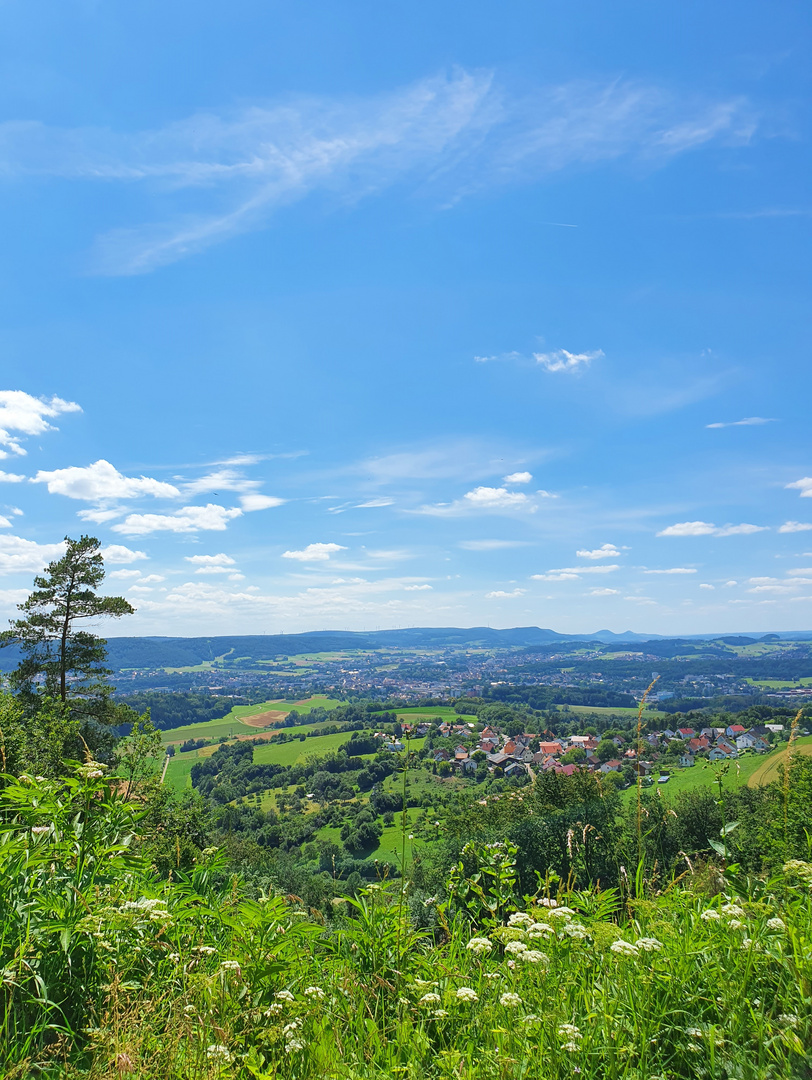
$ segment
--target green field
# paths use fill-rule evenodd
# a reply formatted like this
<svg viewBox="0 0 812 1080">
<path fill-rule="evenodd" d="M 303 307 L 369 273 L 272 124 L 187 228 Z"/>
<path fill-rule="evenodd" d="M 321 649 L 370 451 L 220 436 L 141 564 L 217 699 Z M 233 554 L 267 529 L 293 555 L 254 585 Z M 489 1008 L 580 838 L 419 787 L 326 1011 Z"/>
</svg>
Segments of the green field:
<svg viewBox="0 0 812 1080">
<path fill-rule="evenodd" d="M 792 689 L 800 687 L 812 687 L 812 676 L 800 678 L 794 681 L 790 680 L 758 680 L 749 678 L 745 681 L 757 688 L 772 689 Z"/>
<path fill-rule="evenodd" d="M 245 723 L 245 719 L 267 712 L 273 711 L 285 715 L 294 709 L 303 715 L 320 706 L 328 710 L 335 709 L 342 702 L 322 695 L 317 695 L 303 701 L 285 700 L 278 699 L 253 705 L 234 706 L 224 717 L 168 730 L 161 732 L 164 744 L 172 743 L 177 744 L 190 739 L 208 739 L 213 740 L 264 730 Z"/>
<path fill-rule="evenodd" d="M 625 718 L 638 715 L 638 708 L 632 707 L 602 707 L 578 705 L 554 706 L 560 711 L 566 707 L 569 711 L 578 715 L 594 713 L 600 715 L 614 715 Z M 643 718 L 660 718 L 669 715 L 653 708 L 648 707 L 643 710 Z"/>
<path fill-rule="evenodd" d="M 775 750 L 763 755 L 747 752 L 729 762 L 710 762 L 699 758 L 694 766 L 684 769 L 678 766 L 669 767 L 670 779 L 665 785 L 656 784 L 656 772 L 652 773 L 655 778 L 654 785 L 644 787 L 644 790 L 662 789 L 664 795 L 671 796 L 676 793 L 710 787 L 722 776 L 723 789 L 732 789 L 745 785 L 756 786 L 777 777 L 769 774 L 773 768 L 777 769 L 786 752 Z M 636 789 L 634 785 L 621 794 L 625 798 L 634 798 Z M 811 738 L 798 740 L 796 745 L 812 742 Z M 767 779 L 756 778 L 767 775 Z M 811 745 L 805 752 L 812 751 Z"/>
<path fill-rule="evenodd" d="M 788 746 L 784 745 L 782 749 L 777 750 L 761 760 L 760 766 L 751 776 L 748 782 L 750 786 L 760 786 L 781 779 L 780 769 L 787 761 Z M 794 743 L 794 751 L 807 755 L 812 755 L 812 736 L 797 739 Z"/>
</svg>

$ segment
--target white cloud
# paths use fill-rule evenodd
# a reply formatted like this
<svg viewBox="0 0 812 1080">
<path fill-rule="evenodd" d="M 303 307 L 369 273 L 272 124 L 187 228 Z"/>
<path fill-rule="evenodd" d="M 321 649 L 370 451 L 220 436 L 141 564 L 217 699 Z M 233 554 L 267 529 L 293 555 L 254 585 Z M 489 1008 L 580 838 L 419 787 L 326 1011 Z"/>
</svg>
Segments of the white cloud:
<svg viewBox="0 0 812 1080">
<path fill-rule="evenodd" d="M 98 128 L 53 128 L 40 123 L 11 120 L 0 126 L 5 176 L 55 176 L 93 183 L 142 184 L 175 208 L 161 224 L 112 230 L 98 245 L 96 268 L 107 274 L 141 274 L 194 254 L 237 234 L 264 227 L 275 211 L 321 191 L 335 204 L 359 201 L 399 182 L 437 195 L 443 207 L 483 189 L 528 182 L 573 166 L 592 167 L 630 155 L 658 164 L 712 142 L 745 143 L 756 127 L 754 115 L 742 99 L 699 101 L 695 95 L 679 97 L 657 86 L 615 79 L 599 82 L 578 80 L 539 87 L 517 97 L 498 85 L 490 72 L 457 70 L 451 75 L 430 77 L 390 93 L 343 99 L 309 96 L 177 118 L 158 130 L 127 133 Z M 197 213 L 190 213 L 189 189 L 193 189 Z"/>
<path fill-rule="evenodd" d="M 394 504 L 394 499 L 382 497 L 382 498 L 371 499 L 356 505 L 354 508 L 358 509 L 365 508 L 377 508 L 386 507 Z"/>
<path fill-rule="evenodd" d="M 620 552 L 614 544 L 606 543 L 599 548 L 591 550 L 583 549 L 576 551 L 577 557 L 592 560 L 597 560 L 605 558 L 614 558 L 619 556 Z"/>
<path fill-rule="evenodd" d="M 124 521 L 112 526 L 112 530 L 126 535 L 137 536 L 162 531 L 181 533 L 188 533 L 200 531 L 222 531 L 226 529 L 228 521 L 242 515 L 242 510 L 235 508 L 229 509 L 216 504 L 208 504 L 204 506 L 192 506 L 184 507 L 168 515 L 152 514 L 131 514 Z"/>
<path fill-rule="evenodd" d="M 787 571 L 788 575 L 793 577 L 809 575 L 812 574 L 812 567 L 806 567 L 802 568 L 797 568 Z"/>
<path fill-rule="evenodd" d="M 52 544 L 41 544 L 15 536 L 6 536 L 0 535 L 0 573 L 29 572 L 38 573 L 51 561 L 61 556 L 64 552 L 65 546 L 64 542 Z"/>
<path fill-rule="evenodd" d="M 657 533 L 657 537 L 691 537 L 709 535 L 724 537 L 735 535 L 747 535 L 762 531 L 766 531 L 768 527 L 744 523 L 737 525 L 727 525 L 719 527 L 711 523 L 699 521 L 677 523 L 662 530 Z"/>
<path fill-rule="evenodd" d="M 282 505 L 287 500 L 271 496 L 260 494 L 245 494 L 240 497 L 240 501 L 243 511 L 248 512 L 260 511 Z"/>
<path fill-rule="evenodd" d="M 803 477 L 797 481 L 784 485 L 788 489 L 793 489 L 800 490 L 801 497 L 812 497 L 812 477 Z"/>
<path fill-rule="evenodd" d="M 619 595 L 620 590 L 606 587 L 597 587 L 589 590 L 588 595 L 593 596 L 602 596 Z"/>
<path fill-rule="evenodd" d="M 462 516 L 475 513 L 497 513 L 521 511 L 535 512 L 537 507 L 533 499 L 523 492 L 510 491 L 503 487 L 493 487 L 481 485 L 468 492 L 461 498 L 449 503 L 440 503 L 422 506 L 409 512 L 433 516 Z M 547 496 L 546 492 L 538 494 Z"/>
<path fill-rule="evenodd" d="M 626 601 L 633 602 L 645 605 L 653 605 L 658 602 L 652 598 L 644 596 L 627 596 L 622 598 Z"/>
<path fill-rule="evenodd" d="M 10 519 L 0 514 L 0 527 L 4 528 L 11 527 L 12 523 Z"/>
<path fill-rule="evenodd" d="M 433 587 L 429 584 L 416 584 L 403 586 L 405 591 L 425 591 L 432 590 Z"/>
<path fill-rule="evenodd" d="M 738 581 L 734 580 L 729 580 L 724 583 L 726 588 L 727 587 L 734 587 L 738 585 Z"/>
<path fill-rule="evenodd" d="M 711 584 L 707 583 L 700 583 L 699 586 L 700 589 L 709 590 L 714 590 L 715 586 Z"/>
<path fill-rule="evenodd" d="M 812 531 L 812 523 L 803 523 L 795 521 L 787 521 L 778 528 L 779 533 L 794 533 L 799 532 Z"/>
<path fill-rule="evenodd" d="M 525 471 L 523 472 L 514 472 L 503 477 L 503 483 L 508 484 L 524 484 L 532 482 L 533 477 L 530 472 Z"/>
<path fill-rule="evenodd" d="M 148 559 L 148 555 L 143 551 L 131 549 L 123 545 L 112 544 L 102 548 L 101 553 L 105 561 L 112 564 L 124 564 Z"/>
<path fill-rule="evenodd" d="M 234 572 L 229 574 L 227 580 L 232 582 L 241 581 L 245 579 L 245 575 L 239 572 Z"/>
<path fill-rule="evenodd" d="M 0 470 L 0 483 L 18 483 L 23 481 L 27 478 L 24 475 L 11 473 Z"/>
<path fill-rule="evenodd" d="M 141 571 L 133 569 L 122 569 L 111 572 L 107 576 L 109 580 L 121 580 L 123 581 L 137 579 L 141 577 Z"/>
<path fill-rule="evenodd" d="M 21 437 L 39 435 L 56 428 L 47 422 L 46 418 L 53 418 L 61 414 L 81 411 L 80 405 L 55 396 L 49 399 L 35 397 L 22 391 L 0 391 L 0 458 L 8 457 L 10 453 L 20 456 L 25 455 L 26 451 L 21 444 Z"/>
<path fill-rule="evenodd" d="M 720 429 L 735 426 L 757 426 L 767 424 L 772 422 L 776 422 L 774 418 L 751 417 L 732 422 L 719 422 L 707 424 L 705 428 L 712 429 Z"/>
<path fill-rule="evenodd" d="M 531 580 L 548 581 L 556 582 L 574 580 L 572 581 L 580 580 L 579 574 L 571 571 L 549 571 L 551 572 L 531 575 Z"/>
<path fill-rule="evenodd" d="M 203 554 L 183 557 L 185 560 L 196 566 L 203 568 L 217 567 L 222 568 L 227 568 L 235 565 L 235 560 L 224 552 L 212 555 L 205 555 Z"/>
<path fill-rule="evenodd" d="M 548 353 L 533 353 L 534 360 L 549 372 L 554 373 L 564 372 L 575 373 L 588 366 L 591 362 L 604 356 L 603 350 L 576 354 L 563 349 Z"/>
<path fill-rule="evenodd" d="M 243 492 L 254 489 L 259 483 L 247 478 L 241 473 L 229 468 L 225 468 L 184 483 L 184 494 L 190 495 L 217 492 L 221 490 Z"/>
<path fill-rule="evenodd" d="M 97 508 L 84 509 L 77 511 L 77 516 L 80 520 L 100 524 L 117 518 L 122 516 L 127 512 L 125 508 L 121 507 L 113 507 L 105 508 L 95 507 Z"/>
<path fill-rule="evenodd" d="M 536 574 L 531 576 L 533 580 L 574 580 L 585 574 L 605 574 L 614 572 L 621 568 L 618 564 L 606 564 L 608 565 L 584 566 L 552 569 L 543 574 Z"/>
<path fill-rule="evenodd" d="M 147 495 L 160 498 L 174 498 L 180 495 L 179 490 L 173 485 L 147 477 L 126 477 L 107 461 L 101 459 L 87 467 L 71 467 L 50 471 L 39 471 L 33 479 L 33 483 L 46 483 L 49 493 L 62 495 L 70 498 L 95 502 L 104 502 L 121 499 L 129 499 Z"/>
<path fill-rule="evenodd" d="M 667 575 L 680 575 L 693 574 L 697 573 L 697 570 L 692 568 L 676 567 L 675 568 L 661 569 L 646 569 L 642 571 L 644 574 Z"/>
<path fill-rule="evenodd" d="M 472 507 L 489 509 L 494 508 L 512 508 L 526 505 L 529 500 L 526 494 L 519 492 L 512 492 L 503 487 L 498 488 L 483 486 L 479 486 L 462 496 Z"/>
<path fill-rule="evenodd" d="M 492 591 L 486 594 L 486 599 L 499 599 L 519 597 L 525 594 L 526 590 L 518 588 L 510 592 L 499 590 Z"/>
<path fill-rule="evenodd" d="M 166 580 L 164 576 L 156 574 L 149 574 L 151 575 L 144 576 L 139 583 L 139 584 L 143 585 L 162 582 Z"/>
<path fill-rule="evenodd" d="M 328 560 L 333 554 L 339 551 L 346 550 L 346 547 L 333 543 L 311 543 L 301 550 L 286 551 L 282 553 L 282 557 L 303 562 L 319 562 Z"/>
<path fill-rule="evenodd" d="M 527 545 L 527 541 L 511 540 L 489 539 L 483 539 L 479 540 L 468 540 L 460 541 L 458 545 L 460 548 L 471 551 L 489 551 L 513 548 Z"/>
</svg>

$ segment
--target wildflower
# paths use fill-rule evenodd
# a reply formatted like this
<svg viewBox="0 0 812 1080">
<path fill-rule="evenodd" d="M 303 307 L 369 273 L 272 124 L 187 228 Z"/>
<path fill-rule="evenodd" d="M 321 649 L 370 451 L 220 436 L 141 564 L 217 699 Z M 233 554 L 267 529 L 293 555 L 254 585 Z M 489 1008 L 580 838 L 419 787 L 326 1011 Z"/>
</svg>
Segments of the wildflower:
<svg viewBox="0 0 812 1080">
<path fill-rule="evenodd" d="M 740 906 L 730 903 L 728 903 L 722 906 L 721 912 L 729 916 L 735 916 L 737 917 L 744 916 L 744 910 Z"/>
<path fill-rule="evenodd" d="M 435 992 L 428 992 L 419 999 L 419 1004 L 438 1004 L 441 1000 L 440 995 Z"/>
<path fill-rule="evenodd" d="M 522 1023 L 528 1026 L 541 1020 L 536 1014 L 526 1014 L 522 1019 Z"/>
<path fill-rule="evenodd" d="M 478 1002 L 478 996 L 472 988 L 466 987 L 459 987 L 456 992 L 456 998 L 462 1001 L 474 1002 Z"/>
<path fill-rule="evenodd" d="M 656 938 L 642 937 L 635 942 L 635 946 L 639 949 L 650 952 L 655 951 L 661 951 L 663 947 L 663 943 Z"/>
<path fill-rule="evenodd" d="M 291 1002 L 295 1000 L 294 996 L 288 989 L 283 989 L 275 994 L 276 999 L 280 1001 Z"/>
<path fill-rule="evenodd" d="M 525 962 L 535 964 L 549 964 L 549 957 L 543 952 L 536 950 L 527 950 L 520 954 L 519 959 Z"/>
<path fill-rule="evenodd" d="M 798 1016 L 794 1014 L 781 1014 L 778 1018 L 779 1022 L 785 1026 L 793 1028 L 797 1027 L 800 1021 Z"/>
<path fill-rule="evenodd" d="M 515 912 L 510 915 L 508 921 L 508 926 L 512 927 L 521 926 L 530 927 L 534 922 L 531 916 L 523 912 Z"/>
<path fill-rule="evenodd" d="M 577 1043 L 570 1041 L 563 1044 L 562 1045 L 561 1049 L 568 1052 L 575 1052 L 579 1050 L 579 1047 Z"/>
<path fill-rule="evenodd" d="M 741 920 L 735 919 L 731 919 L 728 924 L 729 928 L 735 931 L 743 928 L 745 924 Z"/>
<path fill-rule="evenodd" d="M 435 1009 L 432 1014 L 436 1018 L 444 1018 L 449 1015 L 447 1010 L 441 1009 Z"/>
<path fill-rule="evenodd" d="M 511 1007 L 509 1008 L 517 1007 L 522 1004 L 522 1000 L 518 994 L 511 992 L 507 992 L 502 994 L 499 1000 L 501 1005 L 505 1007 Z"/>
<path fill-rule="evenodd" d="M 637 946 L 622 939 L 613 942 L 610 946 L 610 950 L 618 955 L 634 957 L 638 955 L 638 950 Z"/>
<path fill-rule="evenodd" d="M 556 909 L 550 910 L 549 917 L 556 918 L 563 918 L 570 919 L 573 914 L 575 914 L 574 910 L 567 907 L 557 907 Z"/>
<path fill-rule="evenodd" d="M 508 968 L 512 970 L 515 969 L 516 965 L 516 961 L 512 959 L 508 959 L 507 964 Z"/>
<path fill-rule="evenodd" d="M 700 1038 L 703 1034 L 702 1030 L 694 1027 L 686 1029 L 686 1033 L 693 1038 Z"/>
<path fill-rule="evenodd" d="M 304 1049 L 304 1043 L 299 1039 L 295 1038 L 291 1038 L 286 1041 L 285 1048 L 286 1053 L 291 1053 L 300 1051 Z"/>
<path fill-rule="evenodd" d="M 795 859 L 789 861 L 783 865 L 783 873 L 789 875 L 795 875 L 812 884 L 812 864 L 803 860 Z"/>
<path fill-rule="evenodd" d="M 232 1056 L 227 1047 L 219 1044 L 213 1044 L 207 1047 L 206 1054 L 209 1059 L 219 1062 L 228 1063 L 232 1061 Z"/>
<path fill-rule="evenodd" d="M 582 1038 L 582 1034 L 577 1026 L 569 1023 L 561 1023 L 557 1029 L 559 1037 L 566 1038 L 578 1039 Z"/>
<path fill-rule="evenodd" d="M 531 938 L 538 938 L 552 934 L 556 931 L 551 926 L 545 923 L 534 923 L 527 929 L 527 936 Z"/>
<path fill-rule="evenodd" d="M 719 913 L 714 909 L 707 909 L 706 911 L 702 912 L 700 918 L 704 921 L 715 921 L 720 919 Z"/>
<path fill-rule="evenodd" d="M 557 908 L 558 905 L 556 900 L 547 898 L 543 898 L 538 901 L 539 905 L 544 907 L 551 908 Z"/>
<path fill-rule="evenodd" d="M 741 947 L 741 951 L 747 951 L 752 947 L 753 943 L 752 939 L 746 937 L 742 940 Z"/>
<path fill-rule="evenodd" d="M 766 924 L 770 929 L 781 930 L 785 929 L 785 925 L 783 921 L 780 917 L 773 917 L 768 920 Z"/>
<path fill-rule="evenodd" d="M 304 995 L 313 998 L 322 999 L 326 996 L 325 992 L 322 988 L 315 986 L 309 986 L 304 991 Z"/>
<path fill-rule="evenodd" d="M 501 978 L 501 972 L 484 972 L 483 977 L 487 979 L 496 979 Z"/>
<path fill-rule="evenodd" d="M 585 938 L 588 934 L 586 927 L 581 924 L 576 922 L 568 921 L 562 929 L 562 932 L 574 938 Z"/>
<path fill-rule="evenodd" d="M 176 964 L 180 962 L 180 955 L 177 953 L 169 953 L 168 958 L 171 962 Z"/>
<path fill-rule="evenodd" d="M 225 960 L 221 962 L 221 968 L 227 971 L 233 971 L 240 973 L 241 970 L 239 962 L 235 960 Z"/>
<path fill-rule="evenodd" d="M 290 1022 L 283 1027 L 283 1034 L 287 1035 L 294 1033 L 300 1029 L 302 1025 L 302 1021 L 297 1019 Z"/>
<path fill-rule="evenodd" d="M 218 849 L 217 847 L 208 847 L 203 849 L 201 854 L 205 857 L 210 857 L 217 853 Z"/>
<path fill-rule="evenodd" d="M 467 949 L 471 951 L 476 955 L 484 954 L 492 950 L 492 944 L 487 938 L 479 937 L 474 937 L 467 943 Z"/>
<path fill-rule="evenodd" d="M 527 951 L 527 945 L 520 941 L 510 941 L 505 946 L 505 953 L 514 955 L 515 956 L 524 952 Z"/>
<path fill-rule="evenodd" d="M 267 1018 L 273 1015 L 277 1015 L 283 1011 L 283 1007 L 281 1003 L 276 1003 L 270 1005 L 265 1011 L 264 1009 L 263 1015 Z"/>
<path fill-rule="evenodd" d="M 191 1004 L 187 1004 L 184 1008 L 183 1012 L 187 1014 L 192 1014 L 196 1012 L 196 1007 Z"/>
<path fill-rule="evenodd" d="M 37 835 L 41 835 L 49 832 L 49 826 L 33 826 L 31 830 L 32 834 Z"/>
</svg>

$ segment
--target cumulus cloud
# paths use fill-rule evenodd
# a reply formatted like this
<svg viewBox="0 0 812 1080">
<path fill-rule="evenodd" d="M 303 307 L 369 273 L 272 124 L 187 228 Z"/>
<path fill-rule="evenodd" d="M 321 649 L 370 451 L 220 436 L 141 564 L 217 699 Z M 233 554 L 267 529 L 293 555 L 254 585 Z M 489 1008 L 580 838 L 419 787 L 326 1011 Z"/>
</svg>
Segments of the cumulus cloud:
<svg viewBox="0 0 812 1080">
<path fill-rule="evenodd" d="M 553 373 L 576 373 L 589 366 L 591 362 L 604 356 L 603 350 L 580 353 L 572 353 L 564 349 L 548 353 L 533 353 L 534 360 L 547 371 Z"/>
<path fill-rule="evenodd" d="M 111 544 L 101 549 L 101 553 L 106 562 L 112 564 L 125 564 L 148 559 L 148 555 L 143 551 L 131 549 L 123 545 Z"/>
<path fill-rule="evenodd" d="M 744 523 L 736 525 L 727 525 L 719 527 L 714 524 L 700 521 L 677 523 L 662 530 L 657 533 L 657 537 L 690 537 L 710 535 L 720 537 L 724 537 L 736 535 L 747 535 L 766 530 L 768 527 Z"/>
<path fill-rule="evenodd" d="M 64 542 L 52 544 L 42 544 L 12 535 L 1 535 L 0 540 L 0 573 L 27 572 L 39 573 L 49 562 L 60 557 L 66 551 Z"/>
<path fill-rule="evenodd" d="M 211 566 L 227 567 L 235 565 L 235 559 L 224 553 L 217 553 L 219 554 L 209 555 L 201 554 L 183 557 L 187 561 L 196 566 L 206 567 Z"/>
<path fill-rule="evenodd" d="M 0 483 L 20 483 L 26 479 L 25 475 L 11 473 L 0 470 Z"/>
<path fill-rule="evenodd" d="M 695 568 L 675 567 L 674 568 L 660 569 L 645 569 L 641 572 L 645 574 L 666 575 L 679 575 L 694 574 L 698 572 Z"/>
<path fill-rule="evenodd" d="M 77 404 L 55 396 L 50 398 L 38 398 L 21 391 L 0 391 L 0 458 L 5 458 L 12 454 L 19 456 L 25 455 L 26 451 L 21 444 L 21 437 L 37 435 L 57 429 L 47 421 L 64 413 L 81 412 L 81 407 Z"/>
<path fill-rule="evenodd" d="M 130 514 L 124 521 L 111 526 L 112 530 L 127 535 L 135 536 L 164 531 L 179 533 L 191 533 L 199 531 L 224 531 L 229 521 L 242 515 L 240 508 L 228 508 L 215 504 L 208 504 L 204 506 L 187 506 L 167 515 L 155 514 Z"/>
<path fill-rule="evenodd" d="M 606 596 L 619 595 L 620 590 L 606 587 L 597 587 L 589 590 L 588 595 L 593 596 Z"/>
<path fill-rule="evenodd" d="M 614 558 L 619 556 L 620 552 L 614 544 L 607 543 L 594 550 L 581 549 L 576 551 L 577 557 L 592 560 L 597 560 L 605 558 Z"/>
<path fill-rule="evenodd" d="M 812 497 L 812 477 L 803 477 L 797 481 L 784 485 L 788 489 L 795 489 L 800 491 L 801 497 Z"/>
<path fill-rule="evenodd" d="M 511 591 L 506 591 L 498 590 L 492 591 L 486 594 L 486 599 L 499 599 L 519 597 L 525 594 L 526 590 L 518 588 Z"/>
<path fill-rule="evenodd" d="M 108 579 L 113 580 L 122 580 L 122 581 L 138 579 L 141 575 L 141 571 L 133 569 L 122 569 L 120 570 L 113 571 L 107 575 Z"/>
<path fill-rule="evenodd" d="M 776 422 L 774 418 L 749 417 L 733 422 L 717 422 L 705 425 L 709 429 L 720 429 L 735 426 L 757 426 L 767 424 L 772 422 Z"/>
<path fill-rule="evenodd" d="M 258 511 L 276 507 L 282 505 L 286 500 L 276 497 L 255 493 L 250 494 L 245 494 L 240 497 L 240 503 L 243 511 L 248 512 Z"/>
<path fill-rule="evenodd" d="M 74 499 L 102 503 L 122 499 L 130 499 L 142 496 L 151 496 L 161 498 L 178 498 L 181 492 L 173 485 L 147 477 L 126 477 L 106 460 L 101 459 L 86 467 L 71 467 L 50 471 L 39 471 L 33 479 L 33 483 L 45 483 L 50 493 L 62 495 Z"/>
<path fill-rule="evenodd" d="M 477 513 L 508 513 L 518 511 L 534 512 L 538 508 L 533 498 L 522 492 L 511 491 L 504 487 L 478 486 L 451 503 L 441 503 L 423 506 L 410 512 L 434 516 L 460 516 Z M 545 492 L 537 492 L 541 496 L 551 497 Z"/>
<path fill-rule="evenodd" d="M 295 560 L 302 562 L 318 562 L 327 561 L 335 552 L 346 550 L 346 547 L 333 543 L 311 543 L 303 549 L 286 551 L 282 553 L 282 557 Z"/>
<path fill-rule="evenodd" d="M 425 591 L 432 590 L 433 587 L 429 584 L 423 583 L 425 584 L 419 584 L 405 585 L 404 588 L 405 591 Z"/>
<path fill-rule="evenodd" d="M 812 531 L 812 523 L 805 523 L 794 521 L 787 521 L 778 528 L 779 533 L 795 533 L 799 532 Z"/>
<path fill-rule="evenodd" d="M 699 586 L 700 589 L 709 590 L 714 590 L 715 586 L 711 584 L 707 583 L 700 583 Z"/>
<path fill-rule="evenodd" d="M 503 483 L 508 484 L 524 484 L 532 482 L 533 477 L 531 473 L 526 471 L 511 473 L 503 477 Z"/>
</svg>

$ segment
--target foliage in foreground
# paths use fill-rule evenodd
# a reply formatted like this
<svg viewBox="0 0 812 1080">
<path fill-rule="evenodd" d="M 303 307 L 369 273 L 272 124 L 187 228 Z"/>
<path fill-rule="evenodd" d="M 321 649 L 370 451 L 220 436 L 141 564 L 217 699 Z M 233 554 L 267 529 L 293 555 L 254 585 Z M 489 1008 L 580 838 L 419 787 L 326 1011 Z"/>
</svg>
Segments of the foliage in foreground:
<svg viewBox="0 0 812 1080">
<path fill-rule="evenodd" d="M 191 870 L 161 881 L 134 851 L 137 811 L 110 790 L 92 761 L 63 781 L 8 777 L 0 798 L 0 958 L 3 1000 L 0 1051 L 10 1077 L 258 1078 L 519 1078 L 799 1078 L 812 1076 L 807 1048 L 812 1042 L 812 864 L 795 860 L 770 881 L 723 879 L 723 891 L 710 898 L 697 889 L 676 887 L 648 900 L 612 890 L 575 891 L 549 878 L 532 898 L 518 896 L 514 847 L 500 844 L 474 850 L 475 874 L 460 866 L 449 883 L 449 900 L 437 903 L 436 936 L 415 929 L 400 883 L 380 882 L 354 900 L 336 901 L 330 924 L 296 906 L 296 898 L 253 897 L 225 874 L 217 853 L 209 850 Z"/>
</svg>

